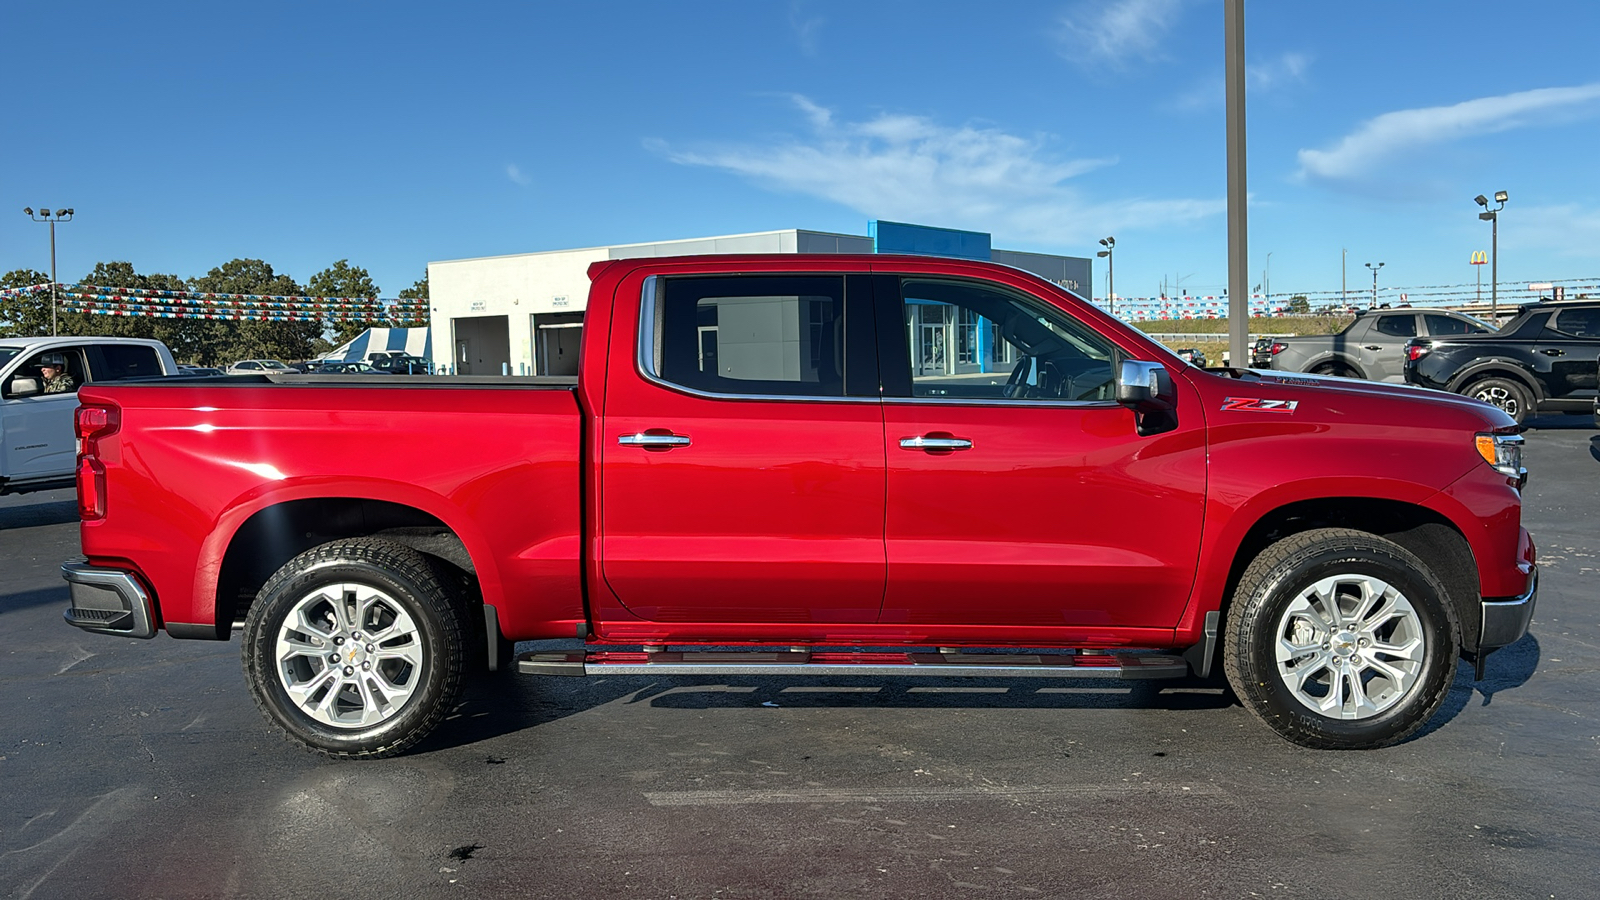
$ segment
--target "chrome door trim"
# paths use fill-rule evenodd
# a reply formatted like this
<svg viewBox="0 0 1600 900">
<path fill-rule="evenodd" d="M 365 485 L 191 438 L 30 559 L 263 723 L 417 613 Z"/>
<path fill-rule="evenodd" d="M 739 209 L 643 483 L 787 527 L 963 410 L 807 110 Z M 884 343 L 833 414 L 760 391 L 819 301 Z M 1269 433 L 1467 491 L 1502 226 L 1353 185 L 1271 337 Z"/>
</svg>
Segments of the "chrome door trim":
<svg viewBox="0 0 1600 900">
<path fill-rule="evenodd" d="M 913 437 L 899 439 L 899 445 L 902 449 L 913 450 L 938 451 L 955 451 L 971 449 L 974 443 L 969 439 L 955 438 L 934 438 L 921 435 Z"/>
<path fill-rule="evenodd" d="M 689 446 L 692 440 L 687 436 L 674 434 L 652 434 L 642 432 L 638 433 L 618 436 L 618 444 L 624 446 L 640 447 L 648 449 L 659 448 L 666 449 Z"/>
</svg>

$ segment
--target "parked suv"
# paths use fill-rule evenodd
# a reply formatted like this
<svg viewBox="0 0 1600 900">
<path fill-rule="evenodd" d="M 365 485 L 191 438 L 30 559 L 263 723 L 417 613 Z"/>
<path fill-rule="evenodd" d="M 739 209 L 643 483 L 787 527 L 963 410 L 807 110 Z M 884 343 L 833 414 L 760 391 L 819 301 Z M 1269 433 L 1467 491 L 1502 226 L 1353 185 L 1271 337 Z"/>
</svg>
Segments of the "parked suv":
<svg viewBox="0 0 1600 900">
<path fill-rule="evenodd" d="M 1405 346 L 1410 339 L 1421 336 L 1444 337 L 1492 332 L 1490 325 L 1466 315 L 1446 310 L 1401 309 L 1397 310 L 1370 310 L 1360 315 L 1339 334 L 1277 337 L 1269 348 L 1271 369 L 1403 383 Z"/>
<path fill-rule="evenodd" d="M 1496 405 L 1521 423 L 1538 412 L 1587 413 L 1595 408 L 1597 392 L 1597 358 L 1600 354 L 1600 301 L 1529 304 L 1498 332 L 1412 340 L 1407 346 L 1404 373 L 1408 383 L 1458 393 Z"/>
<path fill-rule="evenodd" d="M 0 338 L 0 495 L 73 486 L 76 446 L 72 420 L 78 403 L 76 391 L 86 385 L 152 376 L 174 375 L 181 372 L 167 347 L 159 341 L 133 338 L 65 337 Z"/>
</svg>

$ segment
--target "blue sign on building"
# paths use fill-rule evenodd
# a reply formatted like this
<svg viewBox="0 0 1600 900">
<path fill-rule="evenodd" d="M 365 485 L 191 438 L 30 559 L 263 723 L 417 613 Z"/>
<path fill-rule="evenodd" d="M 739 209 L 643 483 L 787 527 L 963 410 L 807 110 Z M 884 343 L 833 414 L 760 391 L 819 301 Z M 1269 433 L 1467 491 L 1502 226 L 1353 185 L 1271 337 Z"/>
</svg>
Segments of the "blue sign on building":
<svg viewBox="0 0 1600 900">
<path fill-rule="evenodd" d="M 893 253 L 950 257 L 979 260 L 991 260 L 991 241 L 988 233 L 941 228 L 873 219 L 868 224 L 869 235 L 873 241 L 875 253 Z"/>
</svg>

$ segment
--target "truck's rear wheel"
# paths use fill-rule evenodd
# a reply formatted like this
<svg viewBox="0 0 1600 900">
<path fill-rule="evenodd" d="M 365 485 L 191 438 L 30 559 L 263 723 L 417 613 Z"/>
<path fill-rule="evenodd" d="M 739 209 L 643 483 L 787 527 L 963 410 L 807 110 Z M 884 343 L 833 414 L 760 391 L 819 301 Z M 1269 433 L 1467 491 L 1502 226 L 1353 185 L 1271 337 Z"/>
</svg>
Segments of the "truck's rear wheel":
<svg viewBox="0 0 1600 900">
<path fill-rule="evenodd" d="M 244 625 L 242 653 L 245 673 L 257 705 L 290 739 L 330 756 L 375 758 L 401 753 L 426 736 L 445 716 L 458 698 L 466 654 L 459 608 L 423 556 L 406 547 L 379 539 L 336 540 L 302 553 L 283 566 L 260 591 Z"/>
<path fill-rule="evenodd" d="M 1367 533 L 1345 529 L 1319 529 L 1288 537 L 1265 549 L 1244 572 L 1230 610 L 1224 638 L 1224 669 L 1244 706 L 1289 741 L 1316 749 L 1367 749 L 1399 742 L 1422 728 L 1441 706 L 1455 674 L 1459 627 L 1443 586 L 1420 559 L 1394 543 Z"/>
</svg>

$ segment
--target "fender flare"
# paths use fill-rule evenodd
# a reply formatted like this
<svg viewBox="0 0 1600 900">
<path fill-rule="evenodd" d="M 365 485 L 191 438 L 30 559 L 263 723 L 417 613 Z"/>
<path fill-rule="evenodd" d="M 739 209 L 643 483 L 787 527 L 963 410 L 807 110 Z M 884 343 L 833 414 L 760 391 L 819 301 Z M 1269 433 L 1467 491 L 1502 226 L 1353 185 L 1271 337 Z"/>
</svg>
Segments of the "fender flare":
<svg viewBox="0 0 1600 900">
<path fill-rule="evenodd" d="M 1514 361 L 1501 357 L 1491 357 L 1475 361 L 1451 379 L 1448 389 L 1453 393 L 1464 394 L 1465 389 L 1482 376 L 1495 377 L 1503 374 L 1510 377 L 1528 389 L 1536 402 L 1546 399 L 1544 392 L 1536 379 L 1528 375 L 1524 366 Z"/>
<path fill-rule="evenodd" d="M 350 499 L 391 503 L 416 509 L 437 519 L 460 539 L 471 561 L 486 605 L 499 602 L 503 594 L 502 580 L 483 530 L 446 497 L 415 485 L 379 479 L 354 478 L 331 481 L 322 477 L 282 481 L 260 486 L 236 498 L 225 507 L 199 548 L 192 591 L 192 610 L 207 609 L 215 625 L 217 592 L 224 558 L 242 526 L 259 512 L 272 507 L 300 500 Z"/>
<path fill-rule="evenodd" d="M 1357 377 L 1366 380 L 1368 377 L 1363 367 L 1347 355 L 1335 350 L 1328 350 L 1320 353 L 1303 365 L 1300 371 L 1307 374 L 1311 373 L 1317 368 L 1328 363 L 1336 363 L 1355 372 Z"/>
</svg>

